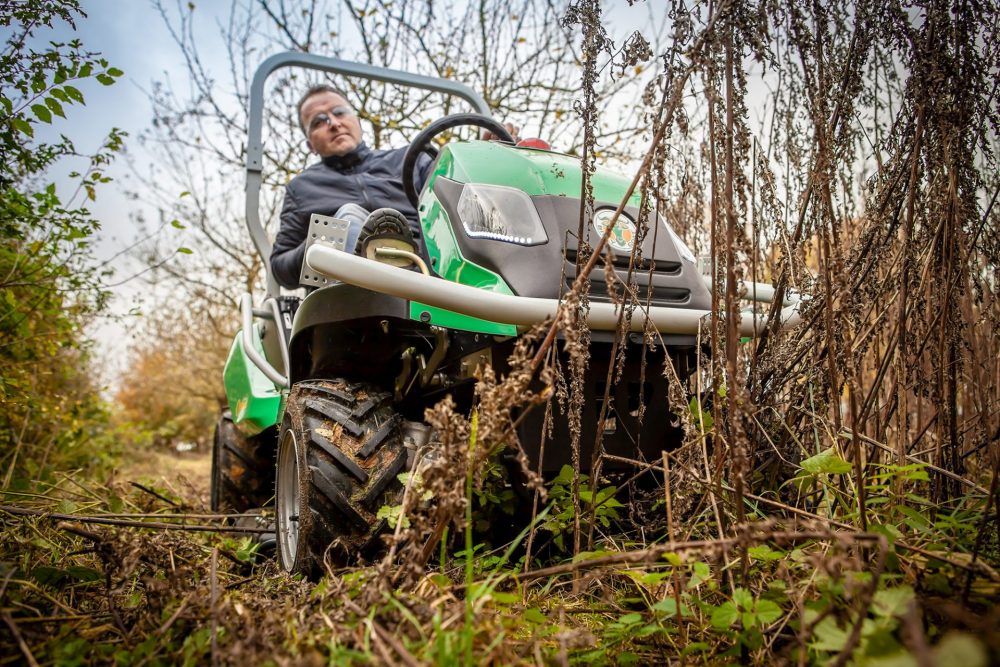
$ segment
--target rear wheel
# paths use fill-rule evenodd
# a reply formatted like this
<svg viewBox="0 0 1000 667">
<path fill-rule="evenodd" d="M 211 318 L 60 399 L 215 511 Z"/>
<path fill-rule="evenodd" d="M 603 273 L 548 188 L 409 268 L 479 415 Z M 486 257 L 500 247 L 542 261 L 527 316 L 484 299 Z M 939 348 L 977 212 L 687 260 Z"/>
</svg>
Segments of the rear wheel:
<svg viewBox="0 0 1000 667">
<path fill-rule="evenodd" d="M 371 556 L 383 546 L 379 536 L 385 522 L 375 518 L 381 505 L 397 503 L 403 488 L 396 476 L 406 468 L 407 454 L 402 437 L 402 421 L 392 407 L 390 394 L 368 386 L 335 380 L 302 382 L 295 385 L 290 393 L 279 440 L 276 485 L 277 540 L 280 564 L 288 571 L 317 575 L 326 559 L 334 565 L 344 565 L 362 555 Z"/>
<path fill-rule="evenodd" d="M 251 438 L 246 437 L 237 430 L 229 410 L 224 410 L 220 416 L 216 426 L 213 443 L 210 501 L 212 512 L 242 512 L 263 507 L 271 502 L 274 493 L 273 476 L 275 445 L 275 433 L 273 428 Z"/>
</svg>

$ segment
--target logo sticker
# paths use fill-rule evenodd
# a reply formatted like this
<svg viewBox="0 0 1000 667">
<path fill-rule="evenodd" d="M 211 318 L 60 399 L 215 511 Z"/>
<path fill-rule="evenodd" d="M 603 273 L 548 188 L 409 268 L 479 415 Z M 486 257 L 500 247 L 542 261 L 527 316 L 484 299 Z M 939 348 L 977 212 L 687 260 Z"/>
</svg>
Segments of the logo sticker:
<svg viewBox="0 0 1000 667">
<path fill-rule="evenodd" d="M 634 222 L 623 213 L 619 216 L 614 228 L 608 239 L 608 244 L 615 250 L 626 253 L 631 252 L 637 234 Z M 603 209 L 594 214 L 594 224 L 600 237 L 604 235 L 611 220 L 614 215 L 614 211 L 610 209 Z"/>
</svg>

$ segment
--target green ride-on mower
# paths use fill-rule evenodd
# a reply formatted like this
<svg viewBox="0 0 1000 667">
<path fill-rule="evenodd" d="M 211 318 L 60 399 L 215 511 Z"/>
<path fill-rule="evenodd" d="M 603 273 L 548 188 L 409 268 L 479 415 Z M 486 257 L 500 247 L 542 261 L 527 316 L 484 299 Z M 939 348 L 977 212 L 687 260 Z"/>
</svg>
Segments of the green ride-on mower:
<svg viewBox="0 0 1000 667">
<path fill-rule="evenodd" d="M 213 455 L 212 508 L 246 512 L 275 503 L 277 555 L 282 566 L 290 572 L 313 572 L 325 557 L 341 563 L 381 547 L 379 507 L 397 502 L 403 486 L 396 477 L 415 465 L 416 452 L 434 438 L 424 420 L 425 410 L 450 395 L 459 409 L 471 410 L 477 370 L 487 363 L 501 376 L 520 333 L 556 314 L 560 297 L 576 278 L 582 166 L 577 158 L 539 148 L 515 145 L 479 95 L 459 83 L 306 54 L 286 53 L 268 58 L 257 71 L 251 87 L 246 196 L 248 228 L 267 268 L 270 244 L 258 217 L 262 156 L 261 134 L 264 81 L 278 67 L 297 66 L 452 94 L 470 103 L 477 113 L 448 116 L 430 124 L 412 143 L 404 161 L 404 186 L 421 219 L 423 249 L 406 249 L 390 243 L 368 249 L 364 258 L 344 251 L 347 223 L 315 214 L 311 223 L 302 281 L 310 290 L 303 299 L 282 295 L 268 272 L 265 298 L 256 307 L 250 294 L 241 297 L 242 328 L 233 344 L 224 372 L 229 408 L 219 419 Z M 700 320 L 709 313 L 711 296 L 690 252 L 664 221 L 653 213 L 635 263 L 639 302 L 652 304 L 632 314 L 620 380 L 610 390 L 605 384 L 621 308 L 610 300 L 604 271 L 594 272 L 586 319 L 591 331 L 590 362 L 584 385 L 583 434 L 603 433 L 603 451 L 616 456 L 656 460 L 680 438 L 667 407 L 667 381 L 659 372 L 641 373 L 640 353 L 647 319 L 663 343 L 646 350 L 646 363 L 656 369 L 668 354 L 682 379 L 691 368 Z M 629 186 L 627 179 L 599 169 L 592 177 L 594 204 L 591 237 L 604 234 Z M 440 148 L 421 193 L 413 187 L 414 164 L 437 134 L 468 123 L 488 129 L 502 140 L 454 142 Z M 615 272 L 625 284 L 636 235 L 639 199 L 630 197 L 608 239 Z M 543 471 L 552 474 L 571 461 L 570 428 L 560 405 L 553 404 L 553 425 L 544 444 Z M 519 420 L 518 436 L 534 467 L 542 450 L 542 410 L 534 410 Z M 583 437 L 580 458 L 585 465 L 591 460 L 593 437 Z M 606 391 L 610 402 L 599 426 L 600 407 Z M 640 404 L 656 406 L 640 418 Z M 761 285 L 758 300 L 767 300 L 767 288 Z"/>
</svg>

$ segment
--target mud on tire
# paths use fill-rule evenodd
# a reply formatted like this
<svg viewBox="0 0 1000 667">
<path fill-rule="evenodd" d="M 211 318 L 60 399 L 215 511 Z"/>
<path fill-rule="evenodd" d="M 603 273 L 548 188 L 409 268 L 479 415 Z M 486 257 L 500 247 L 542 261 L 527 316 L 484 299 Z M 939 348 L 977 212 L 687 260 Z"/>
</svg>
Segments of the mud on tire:
<svg viewBox="0 0 1000 667">
<path fill-rule="evenodd" d="M 272 501 L 274 493 L 274 481 L 273 472 L 277 439 L 275 429 L 271 428 L 254 437 L 247 438 L 237 430 L 229 410 L 224 410 L 217 421 L 213 442 L 210 505 L 213 512 L 242 512 L 263 507 Z"/>
<path fill-rule="evenodd" d="M 335 565 L 343 565 L 363 556 L 371 556 L 383 546 L 379 535 L 386 523 L 375 516 L 382 505 L 397 503 L 403 489 L 396 476 L 405 470 L 407 459 L 402 437 L 402 420 L 392 407 L 390 394 L 369 386 L 336 380 L 301 382 L 292 387 L 280 436 L 276 487 L 279 559 L 286 571 L 319 574 L 324 558 Z"/>
</svg>

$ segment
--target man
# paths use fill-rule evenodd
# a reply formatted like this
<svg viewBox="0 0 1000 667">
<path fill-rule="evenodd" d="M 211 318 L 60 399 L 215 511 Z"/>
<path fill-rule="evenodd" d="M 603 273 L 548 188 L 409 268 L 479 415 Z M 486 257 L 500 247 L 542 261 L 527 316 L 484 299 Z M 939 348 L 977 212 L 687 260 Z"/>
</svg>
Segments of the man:
<svg viewBox="0 0 1000 667">
<path fill-rule="evenodd" d="M 310 217 L 315 212 L 351 222 L 345 249 L 353 253 L 363 227 L 405 234 L 408 230 L 416 240 L 421 236 L 417 213 L 407 199 L 402 184 L 402 163 L 406 149 L 372 150 L 363 141 L 359 119 L 343 94 L 326 84 L 310 87 L 297 104 L 298 117 L 310 150 L 320 156 L 320 162 L 311 165 L 288 183 L 280 216 L 280 225 L 270 259 L 273 274 L 281 285 L 293 289 L 298 287 Z M 421 185 L 426 181 L 431 161 L 427 155 L 421 155 L 415 168 L 417 183 Z"/>
</svg>

